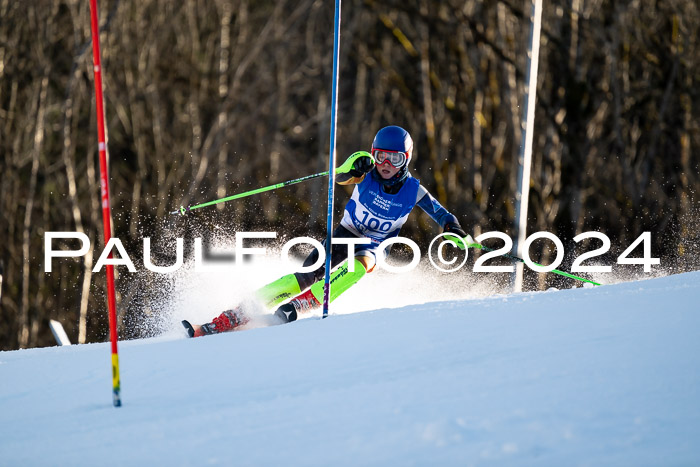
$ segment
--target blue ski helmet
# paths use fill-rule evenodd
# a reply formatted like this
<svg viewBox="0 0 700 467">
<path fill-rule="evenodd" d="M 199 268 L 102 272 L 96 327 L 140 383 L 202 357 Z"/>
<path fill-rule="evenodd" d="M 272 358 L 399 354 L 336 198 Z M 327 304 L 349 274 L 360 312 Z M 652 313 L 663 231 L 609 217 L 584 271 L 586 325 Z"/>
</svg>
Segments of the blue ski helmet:
<svg viewBox="0 0 700 467">
<path fill-rule="evenodd" d="M 413 148 L 413 142 L 409 132 L 398 126 L 387 126 L 378 131 L 373 142 L 371 152 L 381 149 L 389 151 L 402 152 L 406 154 L 406 163 L 402 168 L 407 167 L 411 160 Z"/>
</svg>

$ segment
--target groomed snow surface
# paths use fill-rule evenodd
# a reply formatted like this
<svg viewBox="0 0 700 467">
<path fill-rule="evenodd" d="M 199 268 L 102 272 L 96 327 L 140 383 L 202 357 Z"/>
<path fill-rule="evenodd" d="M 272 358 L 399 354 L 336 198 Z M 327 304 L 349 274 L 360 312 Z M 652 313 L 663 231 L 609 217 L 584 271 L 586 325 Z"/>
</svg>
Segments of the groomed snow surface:
<svg viewBox="0 0 700 467">
<path fill-rule="evenodd" d="M 0 352 L 0 466 L 308 465 L 313 466 L 399 465 L 700 466 L 700 271 L 600 287 L 440 301 L 336 315 L 322 321 L 317 315 L 288 325 L 263 327 L 198 339 L 188 339 L 175 326 L 160 337 L 119 342 L 123 407 L 112 407 L 110 349 L 107 343 Z M 172 316 L 172 323 L 187 316 Z"/>
</svg>

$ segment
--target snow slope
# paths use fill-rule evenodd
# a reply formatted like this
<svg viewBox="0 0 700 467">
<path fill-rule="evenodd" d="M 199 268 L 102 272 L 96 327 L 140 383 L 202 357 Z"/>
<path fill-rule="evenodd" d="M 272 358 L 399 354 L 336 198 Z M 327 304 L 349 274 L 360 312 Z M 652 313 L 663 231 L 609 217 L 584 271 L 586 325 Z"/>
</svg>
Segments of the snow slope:
<svg viewBox="0 0 700 467">
<path fill-rule="evenodd" d="M 71 465 L 79 466 L 170 465 L 600 465 L 661 466 L 700 465 L 700 271 L 661 278 L 599 287 L 436 302 L 334 316 L 325 320 L 310 318 L 290 324 L 190 340 L 174 335 L 119 343 L 123 407 L 112 408 L 109 345 L 100 344 L 0 352 L 0 466 Z"/>
</svg>

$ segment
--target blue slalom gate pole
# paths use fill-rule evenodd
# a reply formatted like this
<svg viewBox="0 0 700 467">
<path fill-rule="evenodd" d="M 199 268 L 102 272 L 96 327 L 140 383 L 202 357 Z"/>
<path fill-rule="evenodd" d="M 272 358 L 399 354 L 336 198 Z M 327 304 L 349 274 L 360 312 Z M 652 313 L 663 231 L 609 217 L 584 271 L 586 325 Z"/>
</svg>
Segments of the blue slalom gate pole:
<svg viewBox="0 0 700 467">
<path fill-rule="evenodd" d="M 324 296 L 323 307 L 323 318 L 327 317 L 329 312 L 330 292 L 331 250 L 333 223 L 334 195 L 335 171 L 336 135 L 337 113 L 337 96 L 339 49 L 341 9 L 341 0 L 335 0 L 334 36 L 333 66 L 332 79 L 331 114 L 330 137 L 329 172 L 328 199 L 327 226 L 327 234 L 325 248 L 326 259 L 325 268 Z"/>
</svg>

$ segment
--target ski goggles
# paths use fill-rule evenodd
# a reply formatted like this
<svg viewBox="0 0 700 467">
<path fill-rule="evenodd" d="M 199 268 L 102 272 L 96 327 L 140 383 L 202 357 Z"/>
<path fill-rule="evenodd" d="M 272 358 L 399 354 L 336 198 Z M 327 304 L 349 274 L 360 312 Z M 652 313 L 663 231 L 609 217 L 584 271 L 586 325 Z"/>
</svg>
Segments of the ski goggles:
<svg viewBox="0 0 700 467">
<path fill-rule="evenodd" d="M 376 165 L 380 166 L 387 162 L 395 168 L 399 168 L 403 167 L 406 163 L 408 159 L 407 154 L 401 151 L 392 151 L 380 149 L 374 149 L 372 152 Z"/>
</svg>

